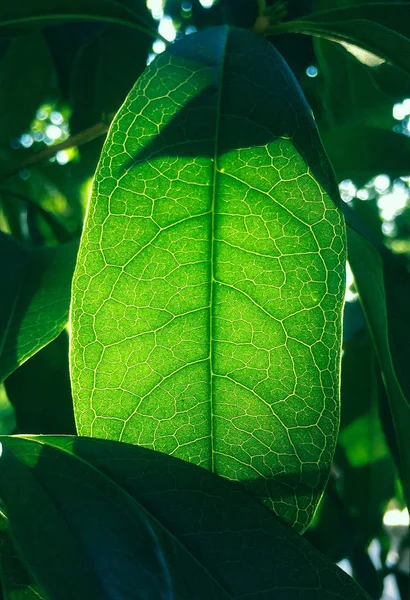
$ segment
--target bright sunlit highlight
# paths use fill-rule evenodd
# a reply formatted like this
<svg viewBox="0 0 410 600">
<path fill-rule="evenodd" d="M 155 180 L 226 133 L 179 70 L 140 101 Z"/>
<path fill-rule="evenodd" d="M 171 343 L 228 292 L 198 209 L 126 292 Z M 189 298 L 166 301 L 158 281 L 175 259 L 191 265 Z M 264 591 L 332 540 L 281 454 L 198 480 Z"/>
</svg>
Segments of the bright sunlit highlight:
<svg viewBox="0 0 410 600">
<path fill-rule="evenodd" d="M 199 0 L 200 4 L 205 8 L 211 8 L 213 6 L 214 2 L 214 0 Z"/>
<path fill-rule="evenodd" d="M 394 104 L 392 111 L 393 113 L 393 117 L 397 120 L 401 121 L 407 117 L 410 113 L 410 99 L 408 98 L 401 103 L 398 103 Z"/>
<path fill-rule="evenodd" d="M 51 139 L 51 140 L 55 140 L 61 137 L 62 131 L 59 126 L 53 125 L 48 125 L 45 132 L 47 137 Z"/>
<path fill-rule="evenodd" d="M 353 273 L 350 266 L 348 262 L 346 262 L 346 284 L 345 301 L 348 302 L 352 302 L 356 301 L 358 297 L 357 293 L 351 290 L 351 288 L 354 283 L 354 278 Z"/>
<path fill-rule="evenodd" d="M 395 509 L 389 510 L 384 514 L 383 519 L 383 524 L 386 526 L 396 527 L 397 526 L 405 526 L 403 527 L 409 526 L 409 522 L 410 522 L 408 509 L 404 508 L 403 510 Z"/>
<path fill-rule="evenodd" d="M 344 202 L 349 202 L 355 197 L 357 192 L 357 188 L 353 181 L 349 179 L 347 179 L 342 181 L 339 185 L 339 190 L 341 197 Z"/>
<path fill-rule="evenodd" d="M 408 188 L 399 186 L 394 186 L 393 191 L 378 198 L 377 203 L 381 213 L 382 219 L 386 221 L 392 221 L 396 217 L 402 213 L 407 204 L 409 196 L 409 192 Z"/>
<path fill-rule="evenodd" d="M 36 113 L 36 118 L 40 120 L 44 120 L 47 119 L 48 115 L 48 112 L 42 107 L 38 109 Z"/>
<path fill-rule="evenodd" d="M 160 21 L 158 31 L 163 38 L 170 42 L 174 41 L 177 33 L 175 28 L 173 22 L 172 18 L 168 16 L 164 16 Z"/>
<path fill-rule="evenodd" d="M 164 0 L 147 0 L 147 8 L 151 11 L 152 17 L 156 20 L 160 20 L 163 18 L 164 14 Z"/>
<path fill-rule="evenodd" d="M 32 146 L 33 142 L 34 141 L 32 136 L 29 134 L 23 134 L 20 138 L 20 142 L 21 144 L 24 148 L 28 148 Z"/>
<path fill-rule="evenodd" d="M 384 174 L 379 174 L 381 175 L 376 176 L 374 180 L 374 186 L 377 192 L 382 193 L 386 191 L 389 188 L 390 184 L 390 178 L 389 176 Z"/>
<path fill-rule="evenodd" d="M 61 113 L 57 111 L 53 111 L 50 116 L 50 120 L 52 124 L 57 125 L 61 125 L 63 122 L 63 117 Z"/>
<path fill-rule="evenodd" d="M 69 161 L 69 154 L 65 150 L 61 150 L 57 152 L 56 157 L 58 164 L 63 165 L 67 164 Z"/>
<path fill-rule="evenodd" d="M 306 73 L 308 76 L 309 77 L 313 78 L 317 76 L 318 74 L 318 70 L 316 66 L 312 65 L 306 69 Z"/>
<path fill-rule="evenodd" d="M 361 200 L 365 201 L 369 199 L 369 192 L 367 189 L 363 188 L 357 191 L 357 197 Z"/>
<path fill-rule="evenodd" d="M 152 47 L 153 51 L 155 54 L 159 54 L 165 51 L 166 47 L 166 44 L 163 42 L 164 41 L 159 39 L 154 42 Z"/>
</svg>

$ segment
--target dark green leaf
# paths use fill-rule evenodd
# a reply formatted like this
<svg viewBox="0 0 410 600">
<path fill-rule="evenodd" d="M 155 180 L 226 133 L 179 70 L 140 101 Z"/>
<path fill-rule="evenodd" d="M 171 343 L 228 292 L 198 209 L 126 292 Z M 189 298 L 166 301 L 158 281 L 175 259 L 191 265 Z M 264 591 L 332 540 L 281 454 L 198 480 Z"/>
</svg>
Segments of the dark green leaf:
<svg viewBox="0 0 410 600">
<path fill-rule="evenodd" d="M 295 600 L 302 597 L 308 600 L 363 600 L 367 597 L 350 578 L 276 517 L 231 483 L 187 462 L 139 447 L 94 439 L 62 437 L 29 439 L 2 438 L 3 446 L 0 475 L 0 492 L 5 504 L 12 534 L 22 555 L 43 587 L 54 600 L 104 598 L 138 599 L 159 598 L 222 600 L 247 598 Z M 76 577 L 67 577 L 67 573 L 75 573 Z"/>
<path fill-rule="evenodd" d="M 76 432 L 74 423 L 71 390 L 68 367 L 68 335 L 64 330 L 58 337 L 38 352 L 11 374 L 4 382 L 9 400 L 15 408 L 18 433 L 65 434 L 72 434 Z"/>
<path fill-rule="evenodd" d="M 136 31 L 111 24 L 107 29 L 98 34 L 95 39 L 81 49 L 73 68 L 71 90 L 73 113 L 71 124 L 73 132 L 80 131 L 116 113 L 135 82 L 146 67 L 147 58 L 152 46 L 152 39 Z M 121 70 L 117 67 L 121 63 Z"/>
<path fill-rule="evenodd" d="M 27 359 L 57 336 L 67 323 L 71 290 L 71 279 L 77 252 L 78 244 L 74 242 L 54 247 L 28 249 L 15 241 L 10 237 L 0 232 L 0 243 L 2 291 L 0 298 L 0 382 Z"/>
<path fill-rule="evenodd" d="M 410 448 L 408 442 L 408 433 L 410 429 L 410 405 L 409 382 L 410 373 L 407 363 L 410 326 L 408 312 L 408 300 L 410 296 L 410 276 L 406 269 L 376 241 L 372 243 L 371 236 L 367 239 L 355 227 L 348 227 L 348 237 L 349 259 L 355 278 L 356 285 L 373 340 L 385 383 L 400 456 L 399 468 L 407 501 L 410 502 Z M 403 353 L 404 345 L 407 350 Z"/>
<path fill-rule="evenodd" d="M 7 148 L 13 137 L 17 137 L 30 130 L 30 125 L 35 116 L 36 111 L 49 90 L 52 80 L 52 60 L 46 42 L 41 34 L 33 34 L 11 41 L 8 50 L 0 63 L 0 144 Z"/>
<path fill-rule="evenodd" d="M 67 22 L 90 21 L 99 21 L 118 24 L 132 27 L 149 34 L 155 37 L 155 31 L 151 30 L 146 23 L 145 15 L 146 7 L 141 11 L 135 12 L 113 0 L 57 0 L 39 0 L 35 2 L 31 0 L 16 0 L 12 2 L 4 2 L 0 8 L 0 36 L 11 36 L 42 28 L 46 26 Z"/>
<path fill-rule="evenodd" d="M 273 33 L 301 33 L 320 37 L 344 44 L 351 44 L 349 51 L 366 65 L 373 66 L 378 64 L 377 59 L 385 60 L 395 65 L 410 75 L 410 4 L 401 2 L 382 2 L 380 3 L 368 3 L 355 6 L 318 12 L 306 16 L 301 19 L 280 24 L 273 29 Z M 373 55 L 366 54 L 363 50 Z"/>
<path fill-rule="evenodd" d="M 331 128 L 321 132 L 322 141 L 339 181 L 346 179 L 351 179 L 358 185 L 367 182 L 373 177 L 381 173 L 386 173 L 393 179 L 404 175 L 409 172 L 410 158 L 410 137 L 391 131 L 363 126 L 348 126 Z"/>
<path fill-rule="evenodd" d="M 113 124 L 98 167 L 74 281 L 71 360 L 76 419 L 81 434 L 139 443 L 193 462 L 240 482 L 288 521 L 302 530 L 308 524 L 327 478 L 337 433 L 342 303 L 344 298 L 345 243 L 341 215 L 321 184 L 322 163 L 326 162 L 310 112 L 284 61 L 264 39 L 243 30 L 222 28 L 205 30 L 172 46 L 152 63 L 131 92 Z"/>
<path fill-rule="evenodd" d="M 24 565 L 12 540 L 8 528 L 7 519 L 0 513 L 0 560 L 1 576 L 2 600 L 43 600 L 40 590 L 32 576 Z"/>
<path fill-rule="evenodd" d="M 362 330 L 346 345 L 342 361 L 342 396 L 341 429 L 339 437 L 339 443 L 347 460 L 337 462 L 343 473 L 343 489 L 341 496 L 345 505 L 357 519 L 356 530 L 362 535 L 364 548 L 374 539 L 382 534 L 382 520 L 388 501 L 395 496 L 395 468 L 382 429 L 379 412 L 381 391 L 378 384 L 380 375 L 371 338 L 366 330 Z"/>
</svg>

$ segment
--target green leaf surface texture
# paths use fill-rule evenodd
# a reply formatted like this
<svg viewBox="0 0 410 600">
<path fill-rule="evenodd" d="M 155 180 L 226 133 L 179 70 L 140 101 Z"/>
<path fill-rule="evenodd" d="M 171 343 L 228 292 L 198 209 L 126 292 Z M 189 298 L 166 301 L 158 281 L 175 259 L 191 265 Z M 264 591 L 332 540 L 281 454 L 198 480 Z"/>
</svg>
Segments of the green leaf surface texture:
<svg viewBox="0 0 410 600">
<path fill-rule="evenodd" d="M 342 216 L 325 189 L 329 184 L 326 159 L 309 110 L 293 76 L 276 50 L 262 38 L 241 29 L 213 28 L 175 44 L 153 62 L 135 85 L 113 123 L 97 170 L 73 283 L 71 369 L 77 426 L 80 434 L 129 442 L 171 454 L 246 485 L 249 490 L 296 528 L 304 529 L 310 520 L 328 475 L 339 423 L 339 373 L 342 305 L 344 296 L 345 243 Z"/>
<path fill-rule="evenodd" d="M 338 42 L 346 42 L 366 50 L 404 70 L 406 73 L 410 73 L 410 63 L 409 59 L 410 45 L 410 28 L 409 24 L 410 6 L 406 3 L 396 3 L 371 3 L 360 5 L 317 12 L 306 16 L 300 19 L 281 24 L 275 29 L 275 33 L 295 32 L 316 36 Z"/>
<path fill-rule="evenodd" d="M 1 272 L 4 287 L 0 296 L 1 315 L 0 320 L 0 382 L 4 379 L 22 363 L 56 337 L 68 323 L 71 281 L 78 247 L 78 241 L 53 247 L 37 248 L 29 249 L 19 244 L 8 235 L 0 233 L 0 252 L 2 257 Z"/>
<path fill-rule="evenodd" d="M 226 600 L 230 599 L 287 600 L 364 600 L 368 597 L 352 579 L 293 530 L 232 482 L 216 476 L 199 467 L 155 451 L 122 443 L 86 438 L 44 436 L 30 439 L 3 436 L 0 478 L 0 492 L 6 507 L 10 530 L 23 558 L 52 600 L 113 599 Z M 66 576 L 74 566 L 76 578 Z M 104 590 L 103 595 L 94 594 L 99 585 Z M 23 483 L 27 494 L 20 494 Z"/>
</svg>

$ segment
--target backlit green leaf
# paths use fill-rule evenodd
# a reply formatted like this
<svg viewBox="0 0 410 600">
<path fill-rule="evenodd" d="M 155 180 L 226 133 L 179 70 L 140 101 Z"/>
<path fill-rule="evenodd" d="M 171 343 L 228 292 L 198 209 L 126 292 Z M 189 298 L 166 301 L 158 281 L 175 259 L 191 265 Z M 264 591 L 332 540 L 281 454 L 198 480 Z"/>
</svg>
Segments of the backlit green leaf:
<svg viewBox="0 0 410 600">
<path fill-rule="evenodd" d="M 129 600 L 168 599 L 227 600 L 232 599 L 269 600 L 273 598 L 317 600 L 364 600 L 368 597 L 348 576 L 301 537 L 234 484 L 193 465 L 144 448 L 102 440 L 64 436 L 29 439 L 2 437 L 3 454 L 0 460 L 0 494 L 5 504 L 11 532 L 22 556 L 43 588 L 53 600 L 88 600 L 100 598 Z"/>
<path fill-rule="evenodd" d="M 240 29 L 216 28 L 185 39 L 155 60 L 136 84 L 113 123 L 96 174 L 73 285 L 71 367 L 77 425 L 80 433 L 140 444 L 191 461 L 224 476 L 239 481 L 288 522 L 302 530 L 308 524 L 323 489 L 332 458 L 339 419 L 339 367 L 342 305 L 344 294 L 345 243 L 341 215 L 323 186 L 338 190 L 325 169 L 327 164 L 311 115 L 294 78 L 275 49 L 260 37 Z"/>
<path fill-rule="evenodd" d="M 77 242 L 51 247 L 29 249 L 19 244 L 9 236 L 0 232 L 0 253 L 2 257 L 1 268 L 2 291 L 0 295 L 0 382 L 4 379 L 21 364 L 58 335 L 67 323 L 70 298 L 70 284 L 78 246 Z"/>
</svg>

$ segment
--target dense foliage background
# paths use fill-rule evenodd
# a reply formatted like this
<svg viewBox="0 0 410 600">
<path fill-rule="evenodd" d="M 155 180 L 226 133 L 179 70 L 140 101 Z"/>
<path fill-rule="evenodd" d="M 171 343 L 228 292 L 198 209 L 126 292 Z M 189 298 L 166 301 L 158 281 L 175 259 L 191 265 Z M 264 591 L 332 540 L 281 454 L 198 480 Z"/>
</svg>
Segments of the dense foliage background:
<svg viewBox="0 0 410 600">
<path fill-rule="evenodd" d="M 173 41 L 209 26 L 226 23 L 249 29 L 253 27 L 264 3 L 248 0 L 122 0 L 118 3 L 134 12 L 140 30 L 94 17 L 104 6 L 91 2 L 37 0 L 34 19 L 23 19 L 32 9 L 32 2 L 4 0 L 0 10 L 0 124 L 0 267 L 1 271 L 0 324 L 0 434 L 75 434 L 69 371 L 67 322 L 70 283 L 91 183 L 110 122 L 144 68 Z M 278 24 L 296 21 L 314 11 L 354 7 L 355 0 L 291 0 L 274 6 L 271 41 L 282 54 L 298 80 L 311 107 L 326 150 L 340 184 L 341 196 L 377 247 L 383 247 L 383 274 L 387 297 L 387 316 L 379 313 L 373 296 L 377 317 L 389 321 L 393 359 L 409 399 L 408 363 L 409 359 L 410 244 L 410 62 L 399 43 L 375 30 L 372 37 L 385 41 L 391 57 L 389 63 L 316 35 L 296 35 Z M 310 528 L 303 534 L 315 547 L 348 570 L 373 598 L 407 599 L 410 595 L 410 554 L 409 521 L 403 489 L 410 477 L 400 457 L 401 443 L 393 426 L 386 391 L 386 373 L 376 357 L 375 345 L 364 316 L 350 270 L 345 308 L 342 372 L 342 415 L 340 435 L 328 485 Z M 388 27 L 410 37 L 410 3 L 382 7 Z M 27 347 L 16 347 L 23 330 Z M 403 430 L 410 433 L 410 421 L 403 423 Z M 366 277 L 376 277 L 370 267 Z M 56 16 L 56 5 L 65 17 Z"/>
</svg>

